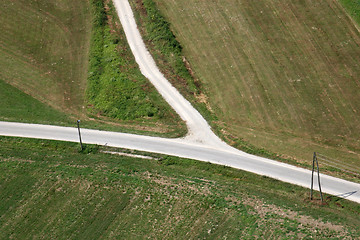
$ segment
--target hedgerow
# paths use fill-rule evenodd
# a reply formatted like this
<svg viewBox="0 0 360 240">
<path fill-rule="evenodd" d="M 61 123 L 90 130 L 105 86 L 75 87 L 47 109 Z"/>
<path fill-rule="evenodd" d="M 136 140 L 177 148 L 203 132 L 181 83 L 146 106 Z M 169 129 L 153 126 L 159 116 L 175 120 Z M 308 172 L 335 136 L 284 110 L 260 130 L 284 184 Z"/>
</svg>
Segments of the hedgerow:
<svg viewBox="0 0 360 240">
<path fill-rule="evenodd" d="M 166 58 L 170 65 L 174 70 L 176 75 L 186 80 L 189 88 L 193 91 L 196 91 L 196 87 L 194 84 L 193 79 L 191 75 L 185 65 L 183 61 L 182 52 L 182 47 L 171 30 L 170 25 L 166 20 L 158 9 L 155 3 L 151 0 L 143 0 L 143 5 L 146 11 L 147 15 L 145 19 L 145 28 L 147 32 L 146 39 L 147 40 L 152 42 L 157 50 L 161 52 Z"/>
</svg>

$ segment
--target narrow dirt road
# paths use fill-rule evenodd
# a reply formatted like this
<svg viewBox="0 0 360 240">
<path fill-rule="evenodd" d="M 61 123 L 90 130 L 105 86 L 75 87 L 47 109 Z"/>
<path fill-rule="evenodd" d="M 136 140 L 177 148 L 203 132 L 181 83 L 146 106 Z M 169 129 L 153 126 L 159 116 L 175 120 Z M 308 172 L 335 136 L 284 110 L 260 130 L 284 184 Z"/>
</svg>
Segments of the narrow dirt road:
<svg viewBox="0 0 360 240">
<path fill-rule="evenodd" d="M 125 33 L 129 44 L 142 73 L 155 87 L 164 98 L 187 124 L 188 130 L 188 134 L 185 138 L 189 141 L 202 143 L 208 145 L 218 148 L 226 148 L 230 151 L 230 146 L 227 145 L 212 132 L 211 128 L 206 121 L 201 115 L 169 82 L 160 71 L 156 65 L 152 57 L 146 48 L 136 24 L 130 4 L 127 0 L 113 0 L 114 4 Z"/>
</svg>

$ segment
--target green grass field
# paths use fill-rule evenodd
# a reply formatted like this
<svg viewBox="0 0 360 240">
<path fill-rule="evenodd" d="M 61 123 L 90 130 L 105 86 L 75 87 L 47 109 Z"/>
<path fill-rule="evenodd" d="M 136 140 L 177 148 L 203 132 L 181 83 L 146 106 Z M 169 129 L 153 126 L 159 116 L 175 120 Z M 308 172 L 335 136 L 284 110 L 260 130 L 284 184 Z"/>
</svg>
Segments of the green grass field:
<svg viewBox="0 0 360 240">
<path fill-rule="evenodd" d="M 230 1 L 194 1 L 190 4 L 184 1 L 176 1 L 154 0 L 162 13 L 169 22 L 172 30 L 183 48 L 182 52 L 186 57 L 192 68 L 194 77 L 200 81 L 200 91 L 206 93 L 209 110 L 218 118 L 212 119 L 212 124 L 223 137 L 234 146 L 244 149 L 244 142 L 258 149 L 266 149 L 285 158 L 293 159 L 301 163 L 310 162 L 314 151 L 324 154 L 327 158 L 336 160 L 337 164 L 344 162 L 346 166 L 339 168 L 360 170 L 360 110 L 359 80 L 360 72 L 360 34 L 350 15 L 358 19 L 359 7 L 356 1 L 343 1 L 349 15 L 337 1 L 323 0 L 315 2 L 311 1 Z M 141 5 L 141 1 L 131 1 L 141 14 L 145 5 Z"/>
<path fill-rule="evenodd" d="M 2 33 L 0 37 L 0 79 L 38 100 L 46 105 L 36 104 L 31 103 L 36 109 L 27 110 L 24 106 L 34 101 L 15 90 L 8 94 L 5 89 L 1 89 L 3 98 L 2 109 L 8 109 L 2 112 L 0 118 L 5 120 L 67 125 L 73 125 L 76 119 L 81 119 L 83 127 L 174 137 L 185 135 L 186 127 L 175 113 L 160 96 L 153 87 L 141 74 L 133 58 L 118 20 L 108 5 L 105 13 L 103 3 L 100 8 L 95 8 L 96 4 L 103 1 L 70 1 L 66 0 L 58 1 L 28 1 L 18 0 L 4 3 L 0 11 L 0 29 Z M 58 111 L 57 115 L 62 117 L 45 116 L 47 105 L 51 106 Z M 100 30 L 95 27 L 95 18 L 98 14 L 102 19 Z M 99 78 L 99 85 L 94 85 L 90 78 L 95 75 Z M 93 94 L 85 94 L 86 89 L 89 93 L 90 86 L 95 89 L 96 97 L 92 98 Z M 35 117 L 33 113 L 25 116 L 30 112 L 45 112 Z M 100 64 L 92 69 L 95 57 Z M 87 68 L 90 60 L 90 69 Z M 98 55 L 93 55 L 98 50 Z M 20 114 L 17 118 L 16 112 Z"/>
<path fill-rule="evenodd" d="M 29 95 L 6 83 L 0 79 L 0 97 L 1 101 L 0 108 L 0 121 L 8 121 L 33 122 L 42 123 L 46 124 L 51 123 L 59 125 L 63 125 L 70 124 L 71 119 L 63 113 L 35 99 Z"/>
<path fill-rule="evenodd" d="M 201 238 L 228 239 L 280 238 L 353 239 L 360 237 L 359 205 L 335 197 L 325 196 L 326 204 L 320 205 L 319 200 L 309 201 L 309 190 L 264 177 L 221 166 L 191 160 L 153 155 L 158 160 L 148 160 L 100 153 L 106 149 L 87 146 L 91 153 L 80 153 L 78 144 L 50 141 L 0 137 L 0 239 L 24 239 L 35 238 L 58 239 L 87 239 L 91 238 L 134 239 L 152 238 L 159 239 L 197 239 Z"/>
</svg>

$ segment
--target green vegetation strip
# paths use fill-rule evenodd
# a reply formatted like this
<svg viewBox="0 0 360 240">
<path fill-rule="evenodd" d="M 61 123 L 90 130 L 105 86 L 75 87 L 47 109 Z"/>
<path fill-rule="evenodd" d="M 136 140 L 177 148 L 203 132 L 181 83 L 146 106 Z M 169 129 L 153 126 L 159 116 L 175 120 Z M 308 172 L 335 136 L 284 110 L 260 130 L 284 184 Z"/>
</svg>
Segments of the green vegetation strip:
<svg viewBox="0 0 360 240">
<path fill-rule="evenodd" d="M 186 79 L 188 84 L 192 84 L 192 77 L 189 72 L 184 63 L 182 57 L 182 47 L 171 30 L 170 25 L 165 19 L 157 8 L 155 3 L 151 0 L 143 0 L 143 6 L 146 11 L 146 15 L 142 16 L 144 17 L 146 30 L 148 34 L 146 36 L 146 40 L 152 42 L 157 50 L 161 52 L 174 70 L 176 75 L 181 78 Z"/>
<path fill-rule="evenodd" d="M 0 239 L 10 239 L 48 238 L 55 239 L 123 238 L 128 239 L 149 237 L 158 239 L 171 238 L 183 239 L 216 238 L 236 239 L 241 238 L 315 238 L 319 239 L 340 238 L 356 238 L 360 236 L 359 205 L 336 197 L 326 196 L 326 204 L 322 205 L 317 201 L 309 202 L 309 190 L 263 177 L 222 166 L 185 159 L 152 155 L 160 160 L 146 160 L 101 153 L 100 150 L 117 151 L 87 145 L 84 151 L 80 153 L 78 144 L 52 141 L 0 137 Z"/>
<path fill-rule="evenodd" d="M 184 136 L 187 127 L 156 91 L 152 85 L 142 76 L 128 46 L 111 2 L 95 0 L 90 1 L 54 0 L 16 0 L 4 3 L 0 10 L 0 43 L 0 95 L 2 100 L 0 108 L 0 120 L 71 126 L 76 126 L 76 119 L 81 119 L 82 127 L 170 137 Z M 85 97 L 85 87 L 88 87 L 88 93 Z M 88 61 L 91 67 L 88 73 Z"/>
<path fill-rule="evenodd" d="M 119 26 L 116 13 L 111 2 L 104 6 L 103 0 L 93 0 L 94 12 L 93 36 L 91 43 L 90 61 L 87 94 L 89 105 L 91 103 L 90 110 L 94 115 L 98 114 L 116 119 L 125 120 L 132 120 L 142 118 L 163 119 L 172 120 L 175 116 L 169 116 L 170 107 L 166 105 L 154 88 L 143 76 L 137 66 L 129 48 L 123 33 Z M 108 8 L 105 12 L 105 7 Z"/>
<path fill-rule="evenodd" d="M 168 79 L 187 97 L 191 97 L 194 93 L 198 93 L 200 91 L 192 74 L 191 69 L 188 69 L 190 66 L 183 56 L 183 48 L 176 38 L 170 27 L 170 23 L 164 17 L 153 0 L 145 0 L 137 1 L 129 0 L 130 3 L 133 8 L 135 17 L 144 39 L 147 46 L 150 50 L 157 64 Z"/>
</svg>

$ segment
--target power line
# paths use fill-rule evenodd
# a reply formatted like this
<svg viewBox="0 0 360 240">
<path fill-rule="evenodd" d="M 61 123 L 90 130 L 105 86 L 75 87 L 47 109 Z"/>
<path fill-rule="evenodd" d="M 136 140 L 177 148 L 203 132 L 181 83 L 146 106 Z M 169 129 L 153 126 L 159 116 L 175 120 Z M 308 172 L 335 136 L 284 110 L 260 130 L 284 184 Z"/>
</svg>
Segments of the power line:
<svg viewBox="0 0 360 240">
<path fill-rule="evenodd" d="M 350 170 L 356 170 L 354 171 L 360 172 L 360 168 L 350 165 L 347 163 L 345 163 L 337 159 L 331 158 L 319 153 L 316 153 L 318 159 L 322 160 L 322 164 L 324 164 L 338 169 L 355 175 L 360 176 L 360 174 L 353 171 Z"/>
</svg>

